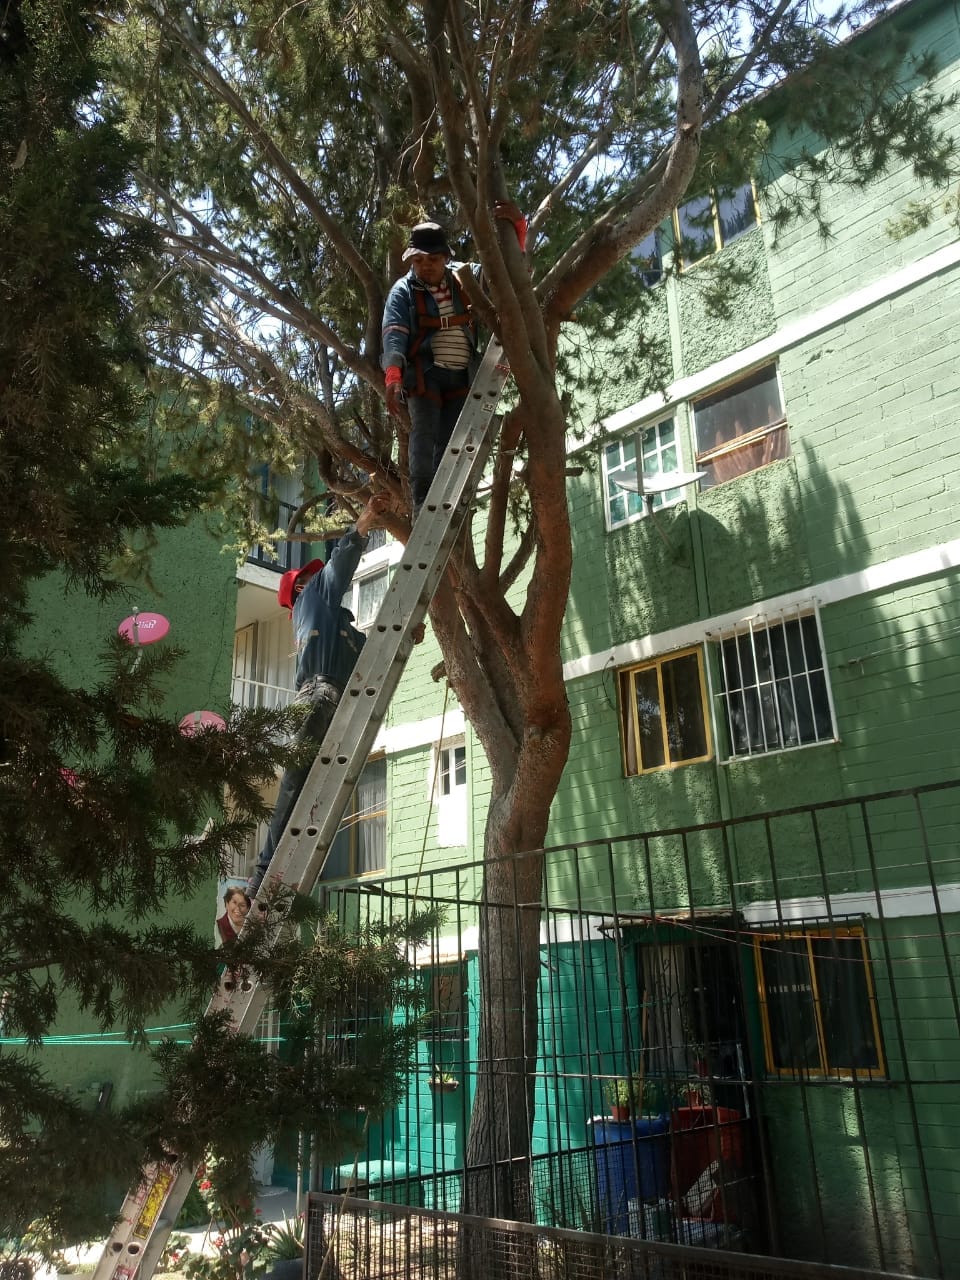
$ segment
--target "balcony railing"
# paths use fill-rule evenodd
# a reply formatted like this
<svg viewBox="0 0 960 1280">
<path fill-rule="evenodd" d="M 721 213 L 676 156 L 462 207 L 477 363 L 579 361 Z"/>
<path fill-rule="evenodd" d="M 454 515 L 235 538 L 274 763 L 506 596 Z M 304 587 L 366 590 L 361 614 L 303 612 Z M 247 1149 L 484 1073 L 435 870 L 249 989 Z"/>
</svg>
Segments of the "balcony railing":
<svg viewBox="0 0 960 1280">
<path fill-rule="evenodd" d="M 232 700 L 236 705 L 246 708 L 260 707 L 274 709 L 288 706 L 294 699 L 294 690 L 285 687 L 234 675 L 232 683 Z"/>
</svg>

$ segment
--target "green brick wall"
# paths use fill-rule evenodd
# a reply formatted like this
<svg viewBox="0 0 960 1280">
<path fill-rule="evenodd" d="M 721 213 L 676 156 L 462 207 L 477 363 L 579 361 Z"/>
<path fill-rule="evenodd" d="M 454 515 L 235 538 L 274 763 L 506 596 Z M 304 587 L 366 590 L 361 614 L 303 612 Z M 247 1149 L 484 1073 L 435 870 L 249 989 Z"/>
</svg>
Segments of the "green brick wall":
<svg viewBox="0 0 960 1280">
<path fill-rule="evenodd" d="M 956 1154 L 956 1132 L 960 1110 L 944 1100 L 944 1080 L 955 1079 L 960 1068 L 956 1031 L 955 990 L 943 979 L 945 952 L 954 967 L 958 959 L 955 928 L 940 938 L 927 918 L 905 917 L 868 926 L 888 1069 L 894 1082 L 905 1078 L 900 1036 L 907 1047 L 907 1068 L 914 1085 L 912 1102 L 903 1084 L 884 1081 L 863 1084 L 855 1091 L 844 1083 L 824 1083 L 799 1090 L 768 1085 L 760 1090 L 759 1103 L 766 1118 L 766 1137 L 774 1152 L 771 1192 L 781 1251 L 790 1256 L 828 1256 L 831 1262 L 939 1275 L 926 1192 L 930 1201 L 945 1276 L 952 1275 L 952 1246 L 960 1242 L 956 1204 L 960 1175 Z M 891 1008 L 891 971 L 900 1013 L 899 1024 Z"/>
<path fill-rule="evenodd" d="M 231 554 L 222 554 L 219 545 L 197 525 L 160 534 L 150 569 L 155 591 L 137 588 L 104 604 L 64 590 L 62 579 L 52 576 L 39 584 L 30 598 L 35 621 L 23 647 L 49 659 L 68 682 L 81 687 L 99 679 L 99 657 L 104 641 L 135 608 L 161 613 L 172 623 L 168 642 L 187 651 L 171 678 L 162 711 L 176 721 L 193 710 L 208 709 L 228 714 L 236 598 L 235 564 Z M 114 1102 L 123 1103 L 150 1086 L 154 1070 L 145 1053 L 132 1050 L 128 1045 L 98 1046 L 91 1018 L 66 1005 L 55 1029 L 57 1036 L 78 1036 L 70 1044 L 45 1047 L 40 1056 L 44 1070 L 59 1084 L 67 1085 L 92 1104 L 103 1081 L 112 1081 Z M 209 886 L 191 898 L 168 902 L 164 918 L 175 918 L 213 936 L 216 901 L 216 880 L 211 878 Z M 155 1018 L 157 1027 L 177 1024 L 180 1013 L 174 1007 Z"/>
</svg>

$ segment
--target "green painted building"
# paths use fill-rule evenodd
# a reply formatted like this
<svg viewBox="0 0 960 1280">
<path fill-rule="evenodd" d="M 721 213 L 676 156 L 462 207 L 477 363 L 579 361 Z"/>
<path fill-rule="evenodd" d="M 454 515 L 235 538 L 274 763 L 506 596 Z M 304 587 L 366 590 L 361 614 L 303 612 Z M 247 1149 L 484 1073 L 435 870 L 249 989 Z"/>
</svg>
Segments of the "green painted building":
<svg viewBox="0 0 960 1280">
<path fill-rule="evenodd" d="M 660 342 L 670 372 L 664 395 L 610 377 L 601 400 L 583 399 L 577 413 L 590 432 L 569 446 L 584 470 L 569 483 L 576 559 L 562 647 L 574 728 L 571 757 L 552 811 L 544 917 L 534 1127 L 536 1212 L 545 1222 L 656 1234 L 949 1277 L 960 1177 L 953 1127 L 960 1067 L 955 970 L 960 904 L 957 793 L 945 785 L 959 772 L 954 730 L 960 708 L 960 529 L 952 496 L 960 457 L 960 237 L 949 209 L 900 240 L 887 227 L 919 193 L 910 171 L 894 169 L 868 189 L 827 194 L 831 239 L 803 220 L 776 237 L 765 214 L 803 141 L 783 134 L 775 148 L 783 167 L 737 192 L 701 192 L 637 256 L 649 288 L 643 334 Z M 428 674 L 438 655 L 430 642 L 415 649 L 324 875 L 331 902 L 370 915 L 440 900 L 445 923 L 419 958 L 433 1025 L 424 1035 L 406 1100 L 369 1134 L 356 1170 L 373 1192 L 431 1204 L 456 1205 L 476 1073 L 479 978 L 477 923 L 488 768 L 458 705 Z M 170 714 L 289 701 L 293 680 L 289 622 L 274 597 L 280 564 L 260 552 L 240 569 L 197 529 L 164 537 L 154 559 L 157 594 L 134 601 L 171 619 L 171 637 L 191 654 L 171 692 Z M 674 1134 L 621 1205 L 605 1204 L 595 1139 L 605 1114 L 604 1083 L 642 1068 L 659 1092 L 650 1110 L 669 1117 L 735 1114 L 715 1162 L 733 1169 L 706 1188 L 721 1207 L 695 1213 L 676 1167 L 703 1172 Z M 145 1058 L 113 1045 L 77 1039 L 90 1028 L 68 1019 L 44 1063 L 93 1101 L 106 1081 L 125 1099 L 151 1084 Z M 120 616 L 77 599 L 66 615 L 53 587 L 38 609 L 37 644 L 80 678 Z M 954 11 L 937 0 L 914 0 L 859 39 L 881 41 L 892 23 L 939 58 L 938 88 L 960 83 L 960 32 Z M 370 623 L 400 548 L 373 540 L 350 601 L 362 626 Z M 710 272 L 733 263 L 742 281 L 724 319 L 706 307 Z M 297 1134 L 262 1158 L 262 1180 L 297 1178 Z M 213 882 L 208 897 L 182 906 L 189 918 L 214 923 L 219 897 Z M 256 854 L 256 838 L 233 870 L 244 879 Z M 678 274 L 662 271 L 672 253 L 686 258 Z M 615 349 L 602 357 L 616 370 L 630 363 Z M 905 793 L 866 805 L 860 796 Z"/>
<path fill-rule="evenodd" d="M 960 527 L 953 495 L 960 458 L 960 250 L 955 212 L 941 202 L 928 226 L 896 239 L 890 226 L 922 192 L 906 166 L 855 192 L 838 185 L 824 195 L 830 238 L 809 218 L 776 235 L 764 212 L 793 179 L 789 158 L 816 141 L 778 133 L 775 95 L 769 113 L 781 169 L 736 192 L 701 192 L 637 256 L 650 288 L 643 333 L 662 342 L 672 372 L 665 393 L 645 394 L 611 378 L 602 400 L 579 405 L 590 439 L 570 444 L 584 471 L 569 483 L 576 557 L 562 650 L 575 731 L 569 763 L 552 811 L 545 915 L 535 1141 L 537 1152 L 584 1163 L 596 1197 L 592 1144 L 605 1078 L 643 1066 L 651 1077 L 710 1076 L 713 1105 L 740 1116 L 753 1177 L 746 1244 L 786 1254 L 948 1276 L 959 1231 L 960 1166 L 952 1133 L 960 1066 L 957 987 L 958 793 L 946 785 L 959 774 L 955 726 L 960 708 Z M 427 676 L 436 654 L 416 650 L 378 744 L 385 762 L 382 862 L 365 871 L 386 893 L 432 895 L 449 903 L 446 929 L 424 962 L 442 1032 L 426 1040 L 410 1098 L 378 1133 L 359 1169 L 374 1187 L 460 1166 L 472 1093 L 478 992 L 476 918 L 487 770 L 468 725 Z M 949 93 L 960 84 L 960 29 L 949 5 L 915 0 L 858 38 L 883 42 L 892 26 L 938 58 L 937 88 Z M 591 1225 L 562 1173 L 535 1196 L 543 1219 Z M 733 263 L 742 278 L 725 317 L 706 307 L 711 271 Z M 449 1068 L 460 1087 L 441 1096 L 431 1081 Z M 409 1195 L 442 1202 L 438 1182 Z M 684 255 L 679 274 L 662 271 L 673 253 Z M 859 797 L 906 792 L 867 804 Z"/>
<path fill-rule="evenodd" d="M 50 661 L 70 685 L 93 688 L 103 676 L 101 664 L 104 645 L 133 614 L 159 614 L 169 622 L 168 642 L 187 652 L 170 679 L 161 712 L 176 723 L 202 710 L 229 715 L 232 644 L 237 593 L 235 558 L 196 521 L 186 528 L 160 532 L 151 559 L 151 586 L 139 585 L 103 602 L 66 589 L 59 574 L 43 580 L 32 592 L 30 603 L 35 620 L 23 646 Z M 89 1013 L 82 1015 L 63 1004 L 55 1032 L 40 1052 L 43 1068 L 55 1082 L 72 1090 L 92 1105 L 123 1105 L 154 1089 L 154 1067 L 145 1051 L 130 1048 L 122 1025 L 113 1032 L 101 1033 Z M 190 899 L 176 898 L 170 913 L 214 937 L 213 923 L 218 911 L 217 883 L 212 877 L 208 888 Z M 157 1019 L 148 1039 L 189 1034 L 175 1008 Z"/>
</svg>

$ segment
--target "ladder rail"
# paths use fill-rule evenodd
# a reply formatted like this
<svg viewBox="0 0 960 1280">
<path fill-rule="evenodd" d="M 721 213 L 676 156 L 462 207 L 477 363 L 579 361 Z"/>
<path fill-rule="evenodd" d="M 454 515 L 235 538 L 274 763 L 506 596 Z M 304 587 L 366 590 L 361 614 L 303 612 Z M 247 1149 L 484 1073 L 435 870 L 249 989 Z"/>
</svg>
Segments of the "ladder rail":
<svg viewBox="0 0 960 1280">
<path fill-rule="evenodd" d="M 372 628 L 295 805 L 243 929 L 267 929 L 269 946 L 281 936 L 293 890 L 310 893 L 319 879 L 343 815 L 413 647 L 413 630 L 422 622 L 467 515 L 493 446 L 497 405 L 508 373 L 499 342 L 491 337 L 419 517 L 379 609 Z M 143 1180 L 128 1193 L 93 1274 L 93 1280 L 150 1280 L 199 1166 L 155 1164 L 145 1168 Z M 269 998 L 263 983 L 247 982 L 225 971 L 206 1012 L 229 1011 L 235 1030 L 251 1035 Z"/>
</svg>

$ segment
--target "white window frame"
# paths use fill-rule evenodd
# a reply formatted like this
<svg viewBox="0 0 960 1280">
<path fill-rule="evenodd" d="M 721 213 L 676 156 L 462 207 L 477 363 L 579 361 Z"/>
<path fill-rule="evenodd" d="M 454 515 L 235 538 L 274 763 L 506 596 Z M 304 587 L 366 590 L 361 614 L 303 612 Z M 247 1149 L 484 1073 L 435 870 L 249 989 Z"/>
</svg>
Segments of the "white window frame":
<svg viewBox="0 0 960 1280">
<path fill-rule="evenodd" d="M 253 621 L 234 632 L 231 700 L 240 707 L 263 707 L 272 709 L 288 706 L 294 699 L 296 656 L 293 652 L 289 621 L 285 613 L 278 611 L 273 617 Z"/>
<path fill-rule="evenodd" d="M 469 762 L 464 734 L 435 743 L 432 754 L 429 787 L 437 817 L 437 846 L 444 848 L 467 846 L 469 838 Z M 458 752 L 463 752 L 463 783 L 456 782 L 456 756 Z M 447 763 L 447 777 L 451 779 L 451 788 L 446 794 L 442 791 L 445 759 Z"/>
<path fill-rule="evenodd" d="M 718 755 L 722 764 L 730 764 L 739 760 L 776 755 L 837 742 L 839 738 L 830 675 L 819 610 L 814 604 L 801 604 L 773 615 L 759 614 L 747 617 L 719 633 L 707 633 L 713 652 L 707 665 Z M 763 714 L 758 718 L 764 741 L 761 747 L 753 749 L 748 738 L 745 750 L 737 751 L 731 730 L 732 720 L 731 707 L 737 694 L 755 690 L 761 711 L 764 707 L 762 690 L 799 679 L 803 681 L 816 716 L 811 676 L 822 674 L 826 706 L 819 707 L 829 714 L 829 732 L 805 742 L 784 743 L 781 705 L 778 696 L 768 700 L 776 717 L 778 740 L 768 744 Z M 771 632 L 809 617 L 813 617 L 820 654 L 819 665 L 809 665 L 801 626 L 800 637 L 804 668 L 796 671 L 791 668 L 789 644 L 784 649 L 788 670 L 785 677 L 757 680 L 744 685 L 742 672 L 738 673 L 742 684 L 727 691 L 722 668 L 725 661 L 724 642 L 742 636 L 755 655 L 758 636 L 766 635 L 769 653 Z M 796 700 L 791 686 L 790 693 L 795 721 L 798 720 Z M 714 689 L 714 670 L 718 685 Z M 754 670 L 758 667 L 753 656 Z"/>
<path fill-rule="evenodd" d="M 684 486 L 646 496 L 626 490 L 617 490 L 611 495 L 616 475 L 633 478 L 637 475 L 636 457 L 639 451 L 642 463 L 651 455 L 661 459 L 667 450 L 675 449 L 676 465 L 671 470 L 683 473 L 683 456 L 677 412 L 644 423 L 621 435 L 601 441 L 601 455 L 605 520 L 607 531 L 623 527 L 650 514 L 684 502 Z M 612 502 L 622 494 L 627 515 L 615 520 L 611 507 Z M 620 461 L 614 466 L 609 465 L 608 450 L 615 446 L 619 448 Z M 667 445 L 661 441 L 661 430 L 667 426 L 673 427 L 673 440 Z M 668 474 L 661 466 L 654 470 L 643 470 L 643 474 L 652 478 Z M 632 450 L 634 459 L 628 458 Z"/>
<path fill-rule="evenodd" d="M 395 540 L 389 538 L 385 545 L 376 548 L 363 556 L 351 583 L 340 602 L 354 615 L 358 629 L 368 631 L 374 620 L 374 615 L 365 621 L 361 620 L 360 599 L 363 586 L 379 576 L 386 576 L 388 587 L 392 570 L 402 557 L 403 545 Z"/>
</svg>

